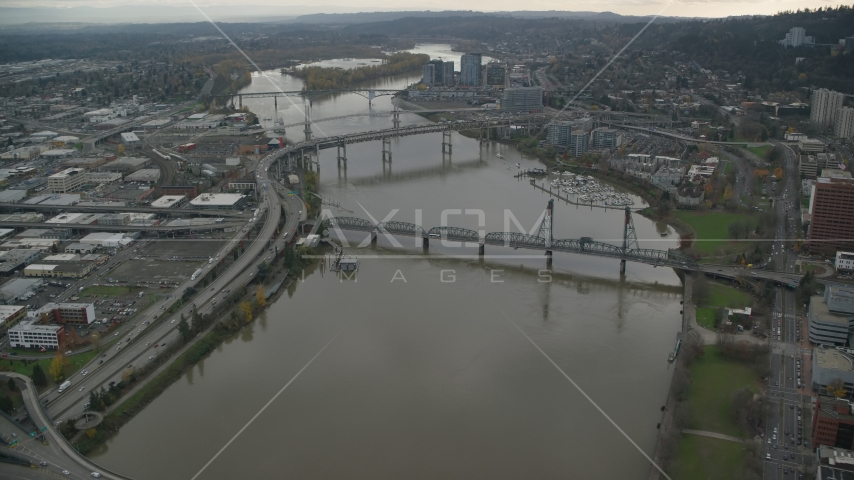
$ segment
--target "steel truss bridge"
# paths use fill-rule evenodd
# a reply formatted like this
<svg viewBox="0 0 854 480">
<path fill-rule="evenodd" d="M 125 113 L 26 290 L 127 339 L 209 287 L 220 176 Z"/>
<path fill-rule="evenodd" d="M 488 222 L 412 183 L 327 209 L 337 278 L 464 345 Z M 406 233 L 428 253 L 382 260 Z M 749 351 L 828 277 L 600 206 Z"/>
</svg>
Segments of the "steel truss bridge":
<svg viewBox="0 0 854 480">
<path fill-rule="evenodd" d="M 354 88 L 352 89 L 301 90 L 292 91 L 258 92 L 211 96 L 211 98 L 218 100 L 224 100 L 226 104 L 230 99 L 232 106 L 234 102 L 236 96 L 238 100 L 238 106 L 242 107 L 243 98 L 264 98 L 299 97 L 311 100 L 328 95 L 353 93 L 362 96 L 370 101 L 374 98 L 382 96 L 404 96 L 408 95 L 408 90 L 404 89 L 365 89 Z"/>
<path fill-rule="evenodd" d="M 697 269 L 697 262 L 692 258 L 673 250 L 641 249 L 638 245 L 630 210 L 626 208 L 626 221 L 622 246 L 596 241 L 588 237 L 577 239 L 553 239 L 551 235 L 552 229 L 552 213 L 554 203 L 551 199 L 537 235 L 512 232 L 491 232 L 482 236 L 476 231 L 464 228 L 443 226 L 426 229 L 419 225 L 406 222 L 394 221 L 375 223 L 358 217 L 331 217 L 324 221 L 325 226 L 333 229 L 369 232 L 373 241 L 381 234 L 410 236 L 423 239 L 423 246 L 428 248 L 430 239 L 449 241 L 464 242 L 472 246 L 477 245 L 480 256 L 484 254 L 486 245 L 544 251 L 550 264 L 553 251 L 599 256 L 619 259 L 621 263 L 621 273 L 625 273 L 625 262 L 630 261 L 660 266 L 687 269 Z"/>
</svg>

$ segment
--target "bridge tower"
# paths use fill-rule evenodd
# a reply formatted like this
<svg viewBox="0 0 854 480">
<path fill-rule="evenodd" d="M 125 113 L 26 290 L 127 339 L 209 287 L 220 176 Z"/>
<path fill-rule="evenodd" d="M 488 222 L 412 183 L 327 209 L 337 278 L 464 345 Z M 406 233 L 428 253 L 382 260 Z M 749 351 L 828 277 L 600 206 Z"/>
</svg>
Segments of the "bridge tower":
<svg viewBox="0 0 854 480">
<path fill-rule="evenodd" d="M 341 168 L 342 160 L 344 163 L 344 168 L 346 169 L 347 162 L 346 153 L 346 144 L 342 142 L 337 144 L 337 155 L 338 167 Z"/>
<path fill-rule="evenodd" d="M 539 228 L 538 236 L 545 239 L 545 244 L 546 250 L 545 254 L 547 259 L 547 263 L 550 267 L 552 263 L 553 252 L 551 249 L 553 242 L 553 219 L 554 199 L 550 199 L 544 216 Z"/>
<path fill-rule="evenodd" d="M 238 95 L 239 107 L 241 110 L 242 108 L 242 95 Z M 275 98 L 274 96 L 274 102 L 275 100 L 276 96 Z"/>
<path fill-rule="evenodd" d="M 639 249 L 636 233 L 635 226 L 634 226 L 630 208 L 626 205 L 625 210 L 625 216 L 622 252 L 624 256 L 630 251 Z M 625 276 L 626 262 L 625 257 L 620 261 L 620 274 Z"/>
<path fill-rule="evenodd" d="M 397 129 L 400 128 L 400 120 L 398 106 L 397 102 L 394 102 L 393 121 L 393 128 Z"/>
<path fill-rule="evenodd" d="M 312 140 L 312 133 L 310 121 L 310 114 L 309 107 L 304 105 L 305 123 L 304 130 L 305 138 L 307 142 Z"/>
<path fill-rule="evenodd" d="M 446 153 L 450 155 L 452 153 L 451 136 L 452 131 L 449 129 L 442 131 L 442 154 Z"/>
<path fill-rule="evenodd" d="M 274 96 L 274 120 L 277 120 L 278 118 L 278 113 L 277 98 L 279 97 Z"/>
<path fill-rule="evenodd" d="M 382 140 L 382 160 L 384 164 L 386 161 L 391 162 L 392 158 L 392 154 L 390 144 L 390 138 L 385 136 Z"/>
</svg>

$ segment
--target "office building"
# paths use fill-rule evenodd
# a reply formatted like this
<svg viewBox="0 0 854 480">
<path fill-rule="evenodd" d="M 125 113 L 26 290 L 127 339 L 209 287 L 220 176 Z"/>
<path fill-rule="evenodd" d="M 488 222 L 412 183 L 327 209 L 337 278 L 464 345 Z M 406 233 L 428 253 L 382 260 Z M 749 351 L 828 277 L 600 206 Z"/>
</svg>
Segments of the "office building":
<svg viewBox="0 0 854 480">
<path fill-rule="evenodd" d="M 570 140 L 569 151 L 572 156 L 579 157 L 583 155 L 589 148 L 589 140 L 590 136 L 585 130 L 573 130 L 570 135 Z"/>
<path fill-rule="evenodd" d="M 823 445 L 848 449 L 854 448 L 854 414 L 852 414 L 851 404 L 849 400 L 842 398 L 836 398 L 831 396 L 819 395 L 816 399 L 815 407 L 813 411 L 813 425 L 812 447 Z"/>
<path fill-rule="evenodd" d="M 198 187 L 195 185 L 165 185 L 160 187 L 161 193 L 164 195 L 184 195 L 191 198 L 198 195 Z"/>
<path fill-rule="evenodd" d="M 17 323 L 27 315 L 27 310 L 25 306 L 11 305 L 2 305 L 0 308 L 0 331 L 6 331 Z"/>
<path fill-rule="evenodd" d="M 492 62 L 486 65 L 486 85 L 489 87 L 504 87 L 506 84 L 507 69 L 505 64 L 497 62 Z"/>
<path fill-rule="evenodd" d="M 850 173 L 834 169 L 825 169 L 817 179 L 810 203 L 809 212 L 811 216 L 808 245 L 810 253 L 817 253 L 831 255 L 838 251 L 849 251 L 854 250 L 854 181 Z"/>
<path fill-rule="evenodd" d="M 818 129 L 825 129 L 833 127 L 837 119 L 838 111 L 842 106 L 844 97 L 843 93 L 825 89 L 818 89 L 812 93 L 810 117 L 810 121 L 813 126 Z"/>
<path fill-rule="evenodd" d="M 37 317 L 43 322 L 62 324 L 89 325 L 96 320 L 96 316 L 93 303 L 47 303 L 35 312 L 33 316 Z"/>
<path fill-rule="evenodd" d="M 85 170 L 81 168 L 69 168 L 48 177 L 48 191 L 52 193 L 67 193 L 76 190 L 86 182 L 87 178 L 85 174 Z"/>
<path fill-rule="evenodd" d="M 792 27 L 786 35 L 784 39 L 778 41 L 779 44 L 787 48 L 790 47 L 796 48 L 801 46 L 806 47 L 810 47 L 814 45 L 814 38 L 811 36 L 806 36 L 806 32 L 804 28 L 798 27 Z"/>
<path fill-rule="evenodd" d="M 521 112 L 525 113 L 540 112 L 543 110 L 542 88 L 538 87 L 522 87 L 520 88 L 511 88 L 505 89 L 501 106 L 501 110 L 513 112 Z"/>
<path fill-rule="evenodd" d="M 834 127 L 834 135 L 839 138 L 854 139 L 854 108 L 848 107 L 841 107 L 838 111 Z"/>
<path fill-rule="evenodd" d="M 25 320 L 8 330 L 9 340 L 11 348 L 19 348 L 56 349 L 59 345 L 64 343 L 64 327 L 60 325 L 43 325 L 39 324 L 34 320 Z"/>
<path fill-rule="evenodd" d="M 850 480 L 854 479 L 854 452 L 848 449 L 820 445 L 815 449 L 816 461 L 815 480 Z"/>
<path fill-rule="evenodd" d="M 799 166 L 799 171 L 800 175 L 806 178 L 815 178 L 818 173 L 818 167 L 816 161 L 815 155 L 800 155 Z"/>
<path fill-rule="evenodd" d="M 819 153 L 824 151 L 825 147 L 824 143 L 818 139 L 802 138 L 798 141 L 798 147 L 801 153 L 809 154 L 812 153 Z"/>
<path fill-rule="evenodd" d="M 462 55 L 460 69 L 460 85 L 465 86 L 480 86 L 482 83 L 481 75 L 482 61 L 482 55 L 479 53 L 467 53 Z"/>
<path fill-rule="evenodd" d="M 240 209 L 246 202 L 247 198 L 245 195 L 237 194 L 230 194 L 220 193 L 218 194 L 204 193 L 190 201 L 190 205 L 195 208 L 210 209 Z"/>
<path fill-rule="evenodd" d="M 622 143 L 622 134 L 616 130 L 607 128 L 597 128 L 592 131 L 593 149 L 601 149 L 608 148 L 606 149 L 618 148 Z"/>
<path fill-rule="evenodd" d="M 833 346 L 844 346 L 848 344 L 849 338 L 849 334 L 854 326 L 854 314 L 839 314 L 830 311 L 829 306 L 822 296 L 811 296 L 808 312 L 808 323 L 809 341 L 814 344 L 818 345 Z"/>
</svg>

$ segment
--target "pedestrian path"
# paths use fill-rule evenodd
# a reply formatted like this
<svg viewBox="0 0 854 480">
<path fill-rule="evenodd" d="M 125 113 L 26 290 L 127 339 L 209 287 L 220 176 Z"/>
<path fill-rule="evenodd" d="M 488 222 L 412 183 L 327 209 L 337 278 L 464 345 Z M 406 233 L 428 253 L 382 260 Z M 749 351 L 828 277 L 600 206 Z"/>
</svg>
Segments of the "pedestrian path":
<svg viewBox="0 0 854 480">
<path fill-rule="evenodd" d="M 735 437 L 714 432 L 705 431 L 699 430 L 683 429 L 682 432 L 683 434 L 687 434 L 703 436 L 729 441 L 740 443 L 748 443 L 748 441 Z"/>
</svg>

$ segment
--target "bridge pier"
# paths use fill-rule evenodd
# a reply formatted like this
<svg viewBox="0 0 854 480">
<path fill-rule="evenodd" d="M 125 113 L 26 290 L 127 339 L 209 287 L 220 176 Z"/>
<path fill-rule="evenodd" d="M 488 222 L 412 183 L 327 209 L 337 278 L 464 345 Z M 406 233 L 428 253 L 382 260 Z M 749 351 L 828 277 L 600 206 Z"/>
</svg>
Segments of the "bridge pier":
<svg viewBox="0 0 854 480">
<path fill-rule="evenodd" d="M 382 139 L 382 161 L 386 163 L 386 160 L 391 163 L 392 158 L 392 154 L 390 144 L 390 138 L 386 137 Z"/>
<path fill-rule="evenodd" d="M 553 261 L 553 251 L 549 250 L 546 250 L 545 254 L 546 258 L 546 262 L 548 266 L 551 266 Z"/>
<path fill-rule="evenodd" d="M 400 128 L 400 121 L 399 112 L 397 108 L 397 104 L 395 104 L 395 108 L 393 112 L 393 128 L 397 129 Z"/>
<path fill-rule="evenodd" d="M 345 169 L 347 161 L 346 154 L 346 144 L 340 143 L 337 146 L 337 155 L 338 167 L 340 168 L 343 159 Z"/>
<path fill-rule="evenodd" d="M 278 118 L 278 112 L 277 101 L 277 97 L 274 96 L 274 120 L 275 122 Z"/>
<path fill-rule="evenodd" d="M 422 246 L 424 250 L 430 249 L 429 248 L 429 237 L 425 236 L 423 236 L 422 239 Z"/>
<path fill-rule="evenodd" d="M 371 245 L 374 246 L 376 245 L 377 241 L 378 233 L 377 235 L 377 230 L 373 230 L 371 233 Z"/>
<path fill-rule="evenodd" d="M 242 95 L 238 95 L 239 107 L 241 110 L 242 108 Z M 274 96 L 274 102 L 275 100 L 276 96 L 275 98 Z"/>
<path fill-rule="evenodd" d="M 481 258 L 482 257 L 485 255 L 485 243 L 479 243 L 478 246 L 478 254 Z"/>
<path fill-rule="evenodd" d="M 452 152 L 451 137 L 451 130 L 446 130 L 442 132 L 443 137 L 442 138 L 442 154 L 446 153 L 451 154 Z"/>
<path fill-rule="evenodd" d="M 307 119 L 304 127 L 305 141 L 308 141 L 307 142 L 312 140 L 312 132 L 311 128 L 310 123 Z"/>
<path fill-rule="evenodd" d="M 623 276 L 625 275 L 626 271 L 626 260 L 624 259 L 623 258 L 620 262 L 620 275 Z"/>
</svg>

